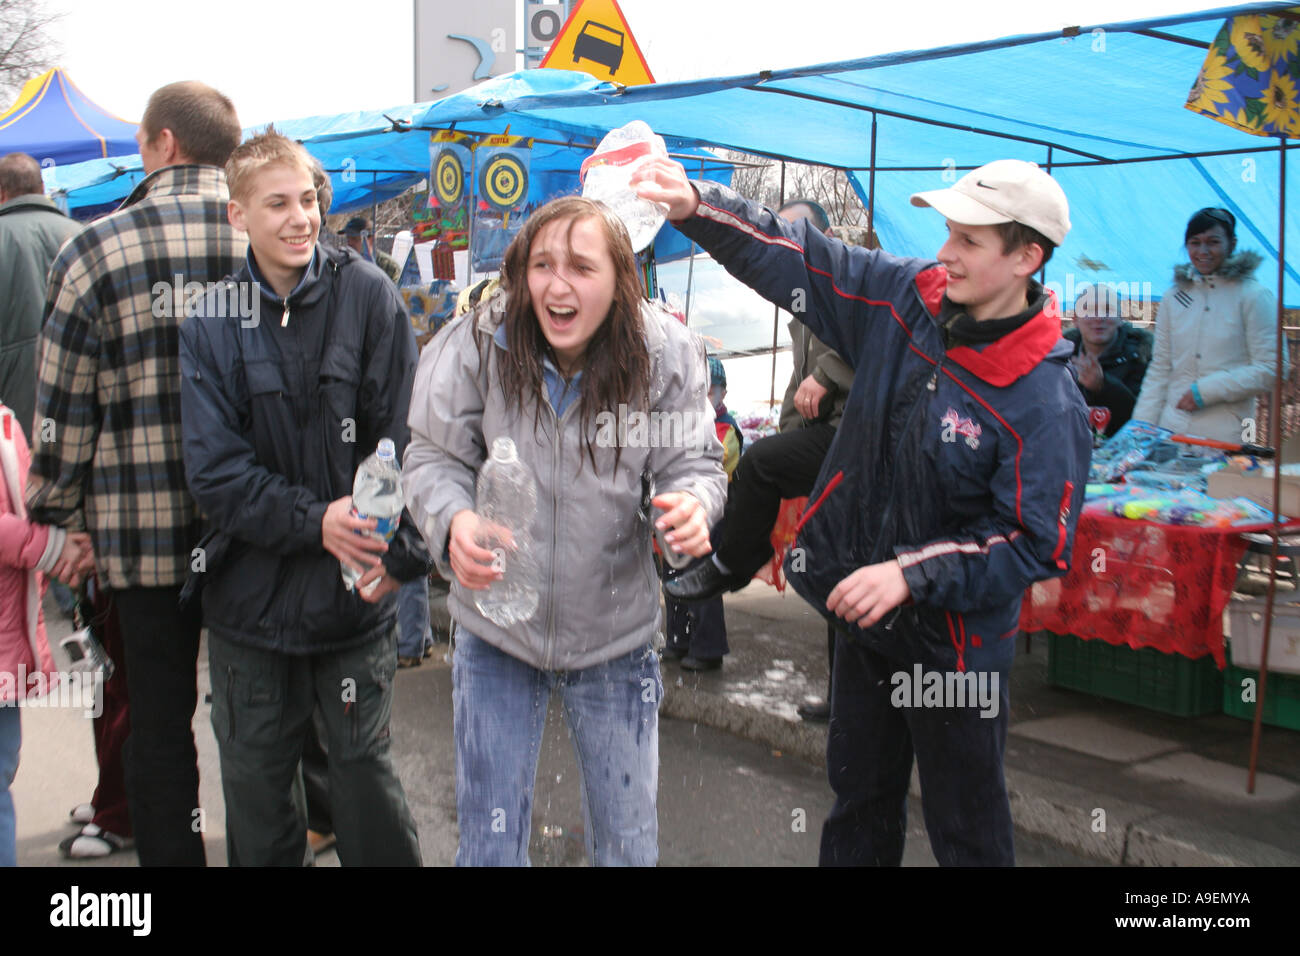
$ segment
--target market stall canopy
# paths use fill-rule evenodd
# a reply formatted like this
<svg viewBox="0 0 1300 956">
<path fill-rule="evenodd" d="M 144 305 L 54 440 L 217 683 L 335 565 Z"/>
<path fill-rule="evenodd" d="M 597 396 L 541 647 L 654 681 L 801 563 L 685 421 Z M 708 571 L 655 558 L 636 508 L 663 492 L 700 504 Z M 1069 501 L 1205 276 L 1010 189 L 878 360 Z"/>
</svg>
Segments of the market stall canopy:
<svg viewBox="0 0 1300 956">
<path fill-rule="evenodd" d="M 912 192 L 946 186 L 968 170 L 1000 157 L 1030 160 L 1051 168 L 1070 198 L 1074 229 L 1047 269 L 1046 279 L 1060 288 L 1067 306 L 1084 282 L 1127 283 L 1136 295 L 1159 296 L 1170 282 L 1172 266 L 1183 260 L 1182 230 L 1191 213 L 1204 205 L 1225 206 L 1238 216 L 1239 245 L 1264 254 L 1258 274 L 1267 285 L 1277 266 L 1279 150 L 1267 142 L 1183 109 L 1212 39 L 1229 16 L 1287 10 L 1287 3 L 1253 3 L 1174 16 L 1107 24 L 734 77 L 623 88 L 578 73 L 531 71 L 500 77 L 432 104 L 416 125 L 495 133 L 509 124 L 512 132 L 554 138 L 593 139 L 634 119 L 644 120 L 672 146 L 721 146 L 778 158 L 838 167 L 848 171 L 864 204 L 873 193 L 877 232 L 885 248 L 901 254 L 932 255 L 944 241 L 944 220 L 909 206 Z M 1300 305 L 1300 275 L 1288 264 L 1284 299 Z M 1290 179 L 1300 170 L 1300 153 L 1287 149 Z M 1288 231 L 1295 236 L 1300 217 L 1293 207 L 1286 211 Z"/>
<path fill-rule="evenodd" d="M 139 126 L 106 112 L 81 92 L 62 69 L 56 68 L 30 80 L 24 85 L 13 105 L 0 116 L 0 155 L 16 152 L 28 153 L 48 169 L 53 164 L 56 168 L 98 158 L 135 154 L 139 148 L 134 137 Z"/>
</svg>

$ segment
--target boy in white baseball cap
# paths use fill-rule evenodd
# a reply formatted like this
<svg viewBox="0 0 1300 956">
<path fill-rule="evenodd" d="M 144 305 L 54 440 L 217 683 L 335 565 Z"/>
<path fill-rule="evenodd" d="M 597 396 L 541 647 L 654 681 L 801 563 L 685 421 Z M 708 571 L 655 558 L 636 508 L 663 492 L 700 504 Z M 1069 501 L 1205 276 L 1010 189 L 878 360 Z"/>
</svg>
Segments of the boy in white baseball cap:
<svg viewBox="0 0 1300 956">
<path fill-rule="evenodd" d="M 842 422 L 821 469 L 785 572 L 795 589 L 837 627 L 827 764 L 836 802 L 822 830 L 821 863 L 898 865 L 903 853 L 907 793 L 914 756 L 919 767 L 927 832 L 940 864 L 1007 865 L 1014 863 L 1013 832 L 1003 772 L 1009 676 L 1023 595 L 1030 583 L 1066 573 L 1092 449 L 1085 406 L 1066 364 L 1072 348 L 1062 339 L 1058 304 L 1033 277 L 1069 231 L 1068 203 L 1058 183 L 1032 163 L 1002 159 L 974 170 L 948 189 L 915 194 L 911 203 L 933 208 L 947 219 L 948 237 L 934 259 L 906 259 L 843 244 L 800 222 L 791 223 L 715 183 L 692 183 L 678 164 L 658 159 L 632 177 L 640 196 L 666 204 L 673 223 L 741 280 L 797 317 L 856 370 Z"/>
</svg>

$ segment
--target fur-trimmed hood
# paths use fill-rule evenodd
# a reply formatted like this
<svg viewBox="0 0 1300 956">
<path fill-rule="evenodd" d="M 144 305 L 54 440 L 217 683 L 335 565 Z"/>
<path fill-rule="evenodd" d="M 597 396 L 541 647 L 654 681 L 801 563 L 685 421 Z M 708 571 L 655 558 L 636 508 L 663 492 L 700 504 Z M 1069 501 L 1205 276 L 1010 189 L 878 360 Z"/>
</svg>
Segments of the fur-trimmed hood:
<svg viewBox="0 0 1300 956">
<path fill-rule="evenodd" d="M 1251 277 L 1262 260 L 1262 255 L 1252 251 L 1244 251 L 1228 256 L 1213 275 L 1229 280 L 1240 281 Z M 1201 275 L 1191 262 L 1180 264 L 1174 268 L 1174 283 L 1180 286 L 1193 284 Z"/>
</svg>

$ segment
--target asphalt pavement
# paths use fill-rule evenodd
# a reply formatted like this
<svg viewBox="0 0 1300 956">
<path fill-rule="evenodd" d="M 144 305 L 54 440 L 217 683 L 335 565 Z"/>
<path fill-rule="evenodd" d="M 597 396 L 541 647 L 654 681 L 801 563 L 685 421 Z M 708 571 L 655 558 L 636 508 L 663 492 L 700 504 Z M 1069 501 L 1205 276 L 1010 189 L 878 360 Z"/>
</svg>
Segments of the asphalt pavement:
<svg viewBox="0 0 1300 956">
<path fill-rule="evenodd" d="M 1022 640 L 1011 684 L 1012 709 L 1006 763 L 1020 865 L 1295 865 L 1300 853 L 1300 733 L 1265 727 L 1257 793 L 1244 793 L 1249 724 L 1229 717 L 1178 718 L 1047 686 L 1045 644 L 1037 639 L 1026 654 Z M 695 675 L 665 661 L 660 733 L 660 862 L 664 865 L 815 866 L 821 822 L 833 801 L 824 770 L 825 725 L 804 723 L 796 714 L 798 704 L 825 692 L 825 624 L 800 598 L 757 582 L 725 599 L 731 651 L 721 671 Z M 37 708 L 24 711 L 22 762 L 15 782 L 20 866 L 134 866 L 133 851 L 96 861 L 62 861 L 55 846 L 75 829 L 66 821 L 69 808 L 88 799 L 96 783 L 90 723 L 77 708 Z M 417 826 L 425 865 L 452 864 L 456 838 L 450 673 L 446 644 L 420 667 L 397 673 L 392 748 Z M 577 771 L 557 701 L 551 708 L 537 777 L 531 857 L 535 866 L 585 864 Z M 194 723 L 200 757 L 202 820 L 209 865 L 225 864 L 224 808 L 208 705 L 202 698 Z M 905 866 L 934 866 L 921 820 L 919 788 L 914 778 Z M 45 609 L 54 640 L 71 630 L 49 601 Z M 208 690 L 205 654 L 200 656 L 200 694 Z M 338 865 L 332 850 L 317 864 Z M 445 610 L 434 607 L 435 623 L 445 623 Z"/>
</svg>

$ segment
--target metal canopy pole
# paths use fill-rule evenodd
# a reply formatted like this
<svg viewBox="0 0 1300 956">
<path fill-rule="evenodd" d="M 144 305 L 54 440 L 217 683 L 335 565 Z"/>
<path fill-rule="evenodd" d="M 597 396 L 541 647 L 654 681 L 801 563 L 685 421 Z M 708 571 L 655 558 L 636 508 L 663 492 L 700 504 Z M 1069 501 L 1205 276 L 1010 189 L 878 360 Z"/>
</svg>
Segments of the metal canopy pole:
<svg viewBox="0 0 1300 956">
<path fill-rule="evenodd" d="M 877 124 L 878 118 L 876 113 L 872 112 L 872 122 L 871 129 L 868 192 L 868 221 L 867 244 L 868 248 L 872 248 L 872 236 L 876 234 L 874 228 L 874 211 L 877 146 Z"/>
<path fill-rule="evenodd" d="M 772 366 L 770 378 L 770 384 L 769 407 L 775 407 L 775 377 L 778 346 L 779 324 L 780 310 L 779 306 L 774 305 L 774 316 L 772 350 Z M 780 177 L 779 200 L 778 207 L 785 204 L 785 184 L 786 164 L 782 159 Z"/>
<path fill-rule="evenodd" d="M 1263 634 L 1255 709 L 1252 724 L 1247 793 L 1254 794 L 1262 724 L 1262 714 L 1266 691 L 1272 620 L 1275 606 L 1277 567 L 1280 543 L 1281 479 L 1282 460 L 1281 447 L 1281 394 L 1283 383 L 1285 243 L 1286 165 L 1286 135 L 1279 137 L 1279 203 L 1277 301 L 1275 382 L 1270 404 L 1270 444 L 1275 449 L 1273 487 L 1273 520 L 1270 532 L 1272 543 L 1270 554 L 1269 579 L 1263 625 Z"/>
</svg>

